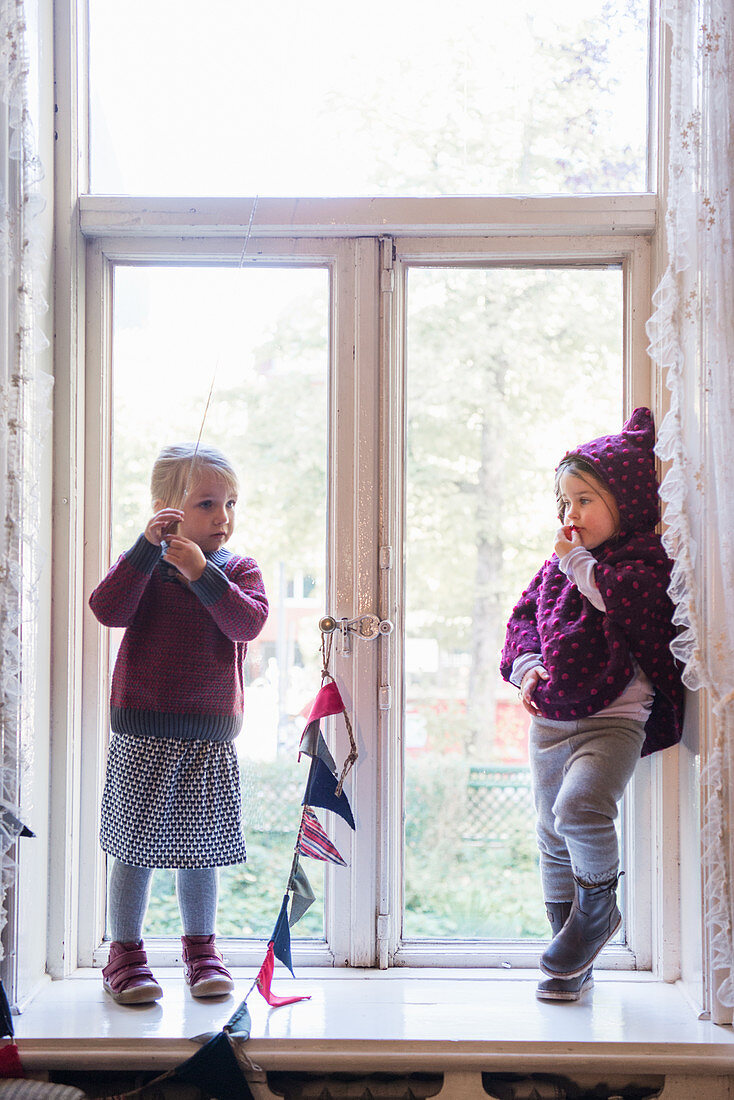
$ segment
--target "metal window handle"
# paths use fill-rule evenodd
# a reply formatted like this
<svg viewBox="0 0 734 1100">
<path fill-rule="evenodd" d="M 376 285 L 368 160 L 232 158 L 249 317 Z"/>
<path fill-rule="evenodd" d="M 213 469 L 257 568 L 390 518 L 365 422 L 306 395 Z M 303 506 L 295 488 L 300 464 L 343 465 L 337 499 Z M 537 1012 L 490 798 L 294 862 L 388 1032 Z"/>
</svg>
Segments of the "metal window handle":
<svg viewBox="0 0 734 1100">
<path fill-rule="evenodd" d="M 319 629 L 325 634 L 331 634 L 336 630 L 340 631 L 339 649 L 342 654 L 349 653 L 349 634 L 351 633 L 366 640 L 373 640 L 381 636 L 390 635 L 394 629 L 393 624 L 390 620 L 382 620 L 375 614 L 365 614 L 353 619 L 343 618 L 339 619 L 329 615 L 323 617 L 319 623 Z"/>
</svg>

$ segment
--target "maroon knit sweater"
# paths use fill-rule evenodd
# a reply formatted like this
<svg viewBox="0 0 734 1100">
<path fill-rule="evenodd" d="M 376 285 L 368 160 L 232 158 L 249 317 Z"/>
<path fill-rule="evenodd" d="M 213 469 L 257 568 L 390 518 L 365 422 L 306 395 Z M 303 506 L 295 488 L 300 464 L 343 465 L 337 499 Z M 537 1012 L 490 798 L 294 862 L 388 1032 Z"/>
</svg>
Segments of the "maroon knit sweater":
<svg viewBox="0 0 734 1100">
<path fill-rule="evenodd" d="M 222 741 L 234 739 L 243 721 L 243 666 L 248 642 L 258 635 L 267 618 L 268 604 L 259 568 L 253 559 L 233 555 L 223 547 L 207 557 L 206 567 L 200 579 L 187 585 L 177 570 L 162 561 L 162 550 L 141 536 L 130 551 L 124 552 L 89 598 L 90 607 L 102 625 L 126 628 L 114 667 L 111 696 L 111 730 L 132 735 Z"/>
<path fill-rule="evenodd" d="M 649 409 L 637 409 L 619 434 L 595 439 L 571 452 L 591 463 L 598 476 L 614 495 L 620 514 L 620 533 L 591 552 L 597 561 L 595 579 L 607 611 L 602 612 L 592 606 L 560 569 L 556 554 L 543 565 L 517 603 L 509 621 L 501 662 L 502 676 L 508 681 L 515 659 L 523 653 L 538 653 L 551 679 L 538 684 L 533 699 L 544 717 L 567 722 L 599 714 L 620 695 L 633 677 L 632 656 L 652 682 L 655 692 L 652 709 L 646 723 L 643 755 L 679 742 L 682 730 L 683 690 L 678 666 L 669 648 L 676 631 L 672 623 L 673 605 L 667 593 L 671 564 L 655 531 L 659 516 L 658 490 L 654 462 L 654 425 Z"/>
</svg>

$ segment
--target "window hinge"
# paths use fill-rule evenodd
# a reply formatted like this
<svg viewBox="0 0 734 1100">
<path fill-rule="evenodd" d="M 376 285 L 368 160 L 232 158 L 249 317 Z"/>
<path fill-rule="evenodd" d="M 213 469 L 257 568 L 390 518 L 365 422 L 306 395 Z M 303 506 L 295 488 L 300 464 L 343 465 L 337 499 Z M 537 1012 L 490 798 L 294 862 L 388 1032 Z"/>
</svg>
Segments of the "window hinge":
<svg viewBox="0 0 734 1100">
<path fill-rule="evenodd" d="M 381 685 L 378 690 L 378 705 L 380 710 L 385 711 L 390 710 L 392 705 L 392 693 L 390 685 Z"/>
<path fill-rule="evenodd" d="M 379 969 L 387 969 L 389 958 L 389 940 L 390 918 L 389 913 L 378 913 L 376 923 L 376 933 Z"/>
<path fill-rule="evenodd" d="M 392 292 L 394 288 L 394 276 L 393 265 L 396 254 L 395 241 L 390 237 L 381 238 L 381 262 L 380 285 L 381 292 L 386 293 Z"/>
<path fill-rule="evenodd" d="M 393 560 L 392 545 L 381 545 L 379 551 L 379 568 L 382 570 L 388 570 L 392 568 L 393 564 Z"/>
</svg>

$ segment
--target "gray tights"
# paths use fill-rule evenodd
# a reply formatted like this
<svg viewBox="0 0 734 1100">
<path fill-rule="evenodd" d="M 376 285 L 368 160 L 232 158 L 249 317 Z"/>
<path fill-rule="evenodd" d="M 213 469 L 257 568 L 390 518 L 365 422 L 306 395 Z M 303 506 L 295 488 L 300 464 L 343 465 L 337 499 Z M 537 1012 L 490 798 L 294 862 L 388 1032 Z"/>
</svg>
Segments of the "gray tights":
<svg viewBox="0 0 734 1100">
<path fill-rule="evenodd" d="M 149 899 L 153 869 L 127 864 L 113 858 L 110 872 L 108 894 L 108 915 L 109 933 L 112 940 L 125 943 L 137 942 L 141 939 L 143 923 Z M 214 933 L 217 904 L 218 886 L 217 867 L 207 868 L 177 868 L 176 873 L 176 888 L 184 935 L 209 935 Z"/>
</svg>

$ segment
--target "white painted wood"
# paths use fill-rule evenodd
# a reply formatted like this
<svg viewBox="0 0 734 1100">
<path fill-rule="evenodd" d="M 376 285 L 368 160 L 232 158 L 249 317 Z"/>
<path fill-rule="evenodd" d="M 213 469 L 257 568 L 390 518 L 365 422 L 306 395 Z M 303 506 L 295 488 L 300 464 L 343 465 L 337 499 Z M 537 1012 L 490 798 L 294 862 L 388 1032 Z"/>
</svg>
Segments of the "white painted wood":
<svg viewBox="0 0 734 1100">
<path fill-rule="evenodd" d="M 85 247 L 78 226 L 77 194 L 88 187 L 85 90 L 79 59 L 84 54 L 85 22 L 79 15 L 76 0 L 54 5 L 56 136 L 54 175 L 55 247 L 54 341 L 54 487 L 52 519 L 54 532 L 52 657 L 51 672 L 53 702 L 50 771 L 52 776 L 49 866 L 48 969 L 55 978 L 67 974 L 76 967 L 78 905 L 81 711 L 81 628 L 83 609 L 82 557 L 78 550 L 83 544 L 83 482 L 84 424 L 83 401 Z"/>
<path fill-rule="evenodd" d="M 701 852 L 701 835 L 700 728 L 705 719 L 705 701 L 702 696 L 688 693 L 683 739 L 678 751 L 682 759 L 679 774 L 678 802 L 680 846 L 679 882 L 687 887 L 679 891 L 680 925 L 680 938 L 679 943 L 681 980 L 688 996 L 701 1012 L 708 1009 L 708 1004 L 705 997 L 703 955 L 703 862 Z"/>
<path fill-rule="evenodd" d="M 83 563 L 83 593 L 88 597 L 110 566 L 111 517 L 112 363 L 112 266 L 99 246 L 95 244 L 87 249 L 86 346 L 86 368 L 84 378 L 85 436 L 85 541 Z M 93 950 L 102 940 L 105 930 L 105 858 L 98 842 L 100 802 L 109 735 L 108 704 L 110 685 L 109 667 L 110 635 L 93 617 L 85 598 L 83 613 L 83 679 L 81 689 L 81 735 L 83 748 L 80 764 L 80 836 L 78 956 L 79 965 L 88 966 L 93 964 Z"/>
<path fill-rule="evenodd" d="M 677 987 L 634 975 L 620 979 L 601 974 L 590 997 L 572 1007 L 536 1001 L 534 973 L 491 979 L 478 969 L 465 975 L 448 972 L 358 971 L 314 971 L 301 987 L 313 999 L 273 1011 L 256 992 L 248 1001 L 253 1023 L 246 1053 L 263 1069 L 309 1072 L 551 1072 L 576 1077 L 642 1074 L 697 1077 L 705 1083 L 734 1074 L 734 1037 L 731 1030 L 697 1019 Z M 16 1021 L 20 1056 L 27 1071 L 48 1068 L 133 1068 L 162 1070 L 182 1063 L 196 1049 L 188 1037 L 220 1029 L 252 982 L 254 970 L 235 971 L 235 994 L 224 1003 L 195 1001 L 179 976 L 159 976 L 165 993 L 158 1005 L 133 1009 L 117 1005 L 103 992 L 99 972 L 81 971 L 77 979 L 51 983 Z"/>
<path fill-rule="evenodd" d="M 625 409 L 630 414 L 636 407 L 653 405 L 653 389 L 651 383 L 651 364 L 647 352 L 648 343 L 645 326 L 651 310 L 651 249 L 649 240 L 638 237 L 631 241 L 624 258 L 624 319 Z"/>
<path fill-rule="evenodd" d="M 455 969 L 485 967 L 490 971 L 500 970 L 508 974 L 530 968 L 536 969 L 540 955 L 547 942 L 528 940 L 485 941 L 467 939 L 463 941 L 455 940 L 407 941 L 398 945 L 393 954 L 393 964 L 399 968 L 439 967 Z M 604 949 L 595 964 L 595 970 L 622 971 L 640 970 L 637 954 L 624 944 L 612 944 Z"/>
<path fill-rule="evenodd" d="M 405 282 L 400 267 L 395 264 L 395 240 L 387 236 L 382 238 L 380 248 L 381 291 L 380 298 L 380 362 L 379 367 L 380 477 L 379 538 L 381 546 L 390 548 L 380 573 L 379 588 L 380 613 L 394 624 L 393 634 L 380 640 L 379 683 L 390 688 L 390 708 L 379 713 L 379 829 L 377 839 L 379 854 L 378 933 L 378 966 L 383 970 L 391 964 L 400 939 L 402 906 L 402 739 L 403 689 L 400 653 L 404 629 L 403 610 L 397 595 L 401 583 L 403 534 L 402 471 L 394 458 L 403 452 L 402 383 L 401 369 L 403 338 Z"/>
<path fill-rule="evenodd" d="M 653 194 L 585 196 L 373 198 L 258 198 L 251 236 L 381 236 L 385 235 L 452 236 L 541 235 L 652 234 L 656 228 L 657 200 Z M 254 198 L 169 198 L 83 195 L 80 199 L 81 227 L 86 236 L 204 236 L 227 237 L 241 234 L 249 224 Z"/>
<path fill-rule="evenodd" d="M 331 412 L 329 522 L 330 568 L 330 613 L 337 618 L 373 613 L 377 605 L 378 563 L 377 516 L 377 391 L 374 383 L 377 368 L 378 304 L 377 241 L 340 242 L 332 298 L 335 354 Z M 375 960 L 377 788 L 377 664 L 379 643 L 353 638 L 346 657 L 333 648 L 332 669 L 351 719 L 360 757 L 344 785 L 358 825 L 354 832 L 339 818 L 335 824 L 336 845 L 350 864 L 350 873 L 341 868 L 330 868 L 327 935 L 337 966 L 372 966 Z M 348 754 L 348 743 L 342 729 L 332 747 L 338 764 Z"/>
<path fill-rule="evenodd" d="M 653 964 L 652 938 L 662 918 L 659 909 L 652 906 L 657 897 L 651 875 L 651 866 L 654 861 L 655 840 L 658 835 L 650 760 L 639 761 L 622 802 L 620 818 L 622 825 L 621 869 L 625 872 L 620 881 L 619 896 L 624 918 L 624 931 L 626 944 L 634 960 L 634 966 L 641 970 L 650 970 Z"/>
</svg>

